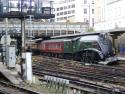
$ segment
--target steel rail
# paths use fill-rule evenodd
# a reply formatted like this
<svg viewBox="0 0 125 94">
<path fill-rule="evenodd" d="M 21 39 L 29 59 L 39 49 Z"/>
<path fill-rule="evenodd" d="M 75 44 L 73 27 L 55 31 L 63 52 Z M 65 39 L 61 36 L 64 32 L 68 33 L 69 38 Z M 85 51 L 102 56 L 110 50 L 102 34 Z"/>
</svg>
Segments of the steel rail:
<svg viewBox="0 0 125 94">
<path fill-rule="evenodd" d="M 72 71 L 73 70 L 68 70 L 64 71 L 66 70 L 63 71 L 63 70 L 56 70 L 59 68 L 53 68 L 52 65 L 50 69 L 48 65 L 48 67 L 45 65 L 42 64 L 37 66 L 36 64 L 35 68 L 33 65 L 33 69 L 37 69 L 38 70 L 39 68 L 39 71 L 44 70 L 54 72 L 58 72 L 59 73 L 60 72 L 61 74 L 61 71 L 65 72 L 64 73 L 68 75 L 77 76 L 83 78 L 87 78 L 99 80 L 107 82 L 107 81 L 110 82 L 114 83 L 115 82 L 120 83 L 118 82 L 123 83 L 124 82 L 125 84 L 125 81 L 122 79 L 121 78 L 123 77 L 120 77 L 124 75 L 119 76 L 121 75 L 116 76 L 118 75 L 116 74 L 112 74 L 112 75 L 107 73 L 99 72 L 96 70 L 94 73 L 94 70 L 88 71 L 89 70 L 84 71 L 78 70 L 80 71 L 76 70 Z M 120 80 L 121 79 L 121 81 L 116 80 L 119 79 Z"/>
<path fill-rule="evenodd" d="M 80 84 L 80 80 L 78 79 L 87 79 L 92 80 L 96 82 L 98 82 L 98 81 L 103 83 L 106 82 L 108 86 L 109 83 L 120 85 L 122 84 L 123 85 L 125 84 L 125 80 L 124 80 L 125 78 L 124 73 L 125 75 L 124 69 L 121 69 L 113 67 L 109 68 L 111 67 L 102 66 L 98 65 L 100 66 L 93 64 L 95 65 L 88 65 L 90 66 L 82 65 L 81 63 L 77 63 L 81 65 L 76 66 L 75 64 L 69 63 L 72 61 L 68 60 L 55 58 L 45 58 L 45 56 L 43 60 L 40 58 L 37 59 L 37 63 L 33 64 L 33 73 L 39 76 L 49 75 L 53 76 L 60 77 L 68 79 L 72 80 L 70 82 L 73 80 L 70 79 L 74 78 L 78 78 L 74 80 L 75 82 L 78 81 L 78 85 Z M 122 88 L 122 89 L 119 94 L 122 92 L 124 92 L 124 88 Z M 76 64 L 76 61 L 75 62 Z M 122 73 L 119 73 L 120 72 Z M 63 77 L 62 76 L 63 74 Z M 81 83 L 82 85 L 82 82 Z"/>
<path fill-rule="evenodd" d="M 75 78 L 67 77 L 62 75 L 58 75 L 56 73 L 55 74 L 52 74 L 52 73 L 44 73 L 39 71 L 35 71 L 34 74 L 41 76 L 41 75 L 49 75 L 49 76 L 59 77 L 59 78 L 67 79 L 67 80 L 70 80 L 70 82 L 72 84 L 78 85 L 82 87 L 87 87 L 87 88 L 90 88 L 95 90 L 98 90 L 99 89 L 100 91 L 103 91 L 103 92 L 109 92 L 105 94 L 110 94 L 111 92 L 114 92 L 115 94 L 124 94 L 125 92 L 124 90 L 120 90 L 119 88 L 118 90 L 115 90 L 112 88 L 105 87 L 101 85 L 90 83 L 84 81 L 81 81 Z M 109 93 L 110 92 L 110 93 Z"/>
<path fill-rule="evenodd" d="M 40 92 L 33 91 L 29 89 L 27 89 L 23 87 L 9 83 L 4 81 L 0 81 L 0 85 L 3 85 L 5 87 L 9 87 L 9 88 L 18 90 L 22 92 L 26 92 L 23 94 L 27 93 L 25 94 L 40 94 Z M 6 93 L 7 92 L 2 90 L 1 92 L 6 92 L 4 93 L 7 94 L 13 94 L 11 93 Z"/>
<path fill-rule="evenodd" d="M 53 70 L 52 69 L 48 69 L 44 68 L 46 69 L 42 68 L 38 69 L 38 68 L 35 69 L 36 68 L 32 68 L 34 69 L 33 71 L 37 70 L 40 71 L 47 71 L 51 73 L 63 74 L 68 75 L 74 77 L 78 77 L 83 79 L 87 79 L 97 81 L 103 81 L 103 82 L 117 84 L 117 83 L 120 84 L 120 83 L 124 85 L 125 84 L 125 80 L 123 83 L 123 80 L 120 80 L 120 81 L 114 78 L 110 77 L 110 78 L 106 76 L 102 75 L 98 75 L 93 73 L 92 75 L 92 73 L 90 74 L 86 72 L 84 73 L 79 73 L 75 72 L 75 73 L 69 71 L 65 71 L 55 70 L 57 69 Z"/>
</svg>

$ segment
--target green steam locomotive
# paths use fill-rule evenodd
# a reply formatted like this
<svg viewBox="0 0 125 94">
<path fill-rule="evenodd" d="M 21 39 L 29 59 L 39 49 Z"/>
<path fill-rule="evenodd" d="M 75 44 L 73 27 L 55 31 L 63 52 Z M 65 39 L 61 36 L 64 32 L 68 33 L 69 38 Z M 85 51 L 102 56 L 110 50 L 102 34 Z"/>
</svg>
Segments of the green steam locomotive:
<svg viewBox="0 0 125 94">
<path fill-rule="evenodd" d="M 48 40 L 44 40 L 40 42 L 38 46 L 39 52 L 43 55 L 51 56 L 61 58 L 67 59 L 71 59 L 79 61 L 86 63 L 99 64 L 97 63 L 105 64 L 109 64 L 113 62 L 117 61 L 117 59 L 113 52 L 114 52 L 113 49 L 112 44 L 107 34 L 99 34 L 95 35 L 91 35 L 79 36 L 73 37 L 57 38 L 53 38 Z"/>
</svg>

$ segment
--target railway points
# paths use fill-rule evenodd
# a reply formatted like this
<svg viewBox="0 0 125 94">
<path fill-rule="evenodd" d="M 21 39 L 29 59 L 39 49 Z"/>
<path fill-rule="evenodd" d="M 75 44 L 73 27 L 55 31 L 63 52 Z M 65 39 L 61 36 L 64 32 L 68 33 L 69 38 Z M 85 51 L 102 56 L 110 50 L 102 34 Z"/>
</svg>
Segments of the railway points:
<svg viewBox="0 0 125 94">
<path fill-rule="evenodd" d="M 123 73 L 124 75 L 124 69 L 120 69 L 116 67 L 106 66 L 98 65 L 94 65 L 84 66 L 86 65 L 81 66 L 81 62 L 80 65 L 77 61 L 77 64 L 76 64 L 76 61 L 72 61 L 68 60 L 67 61 L 62 59 L 61 60 L 56 58 L 55 59 L 48 57 L 50 58 L 46 60 L 45 57 L 42 58 L 36 57 L 33 58 L 38 58 L 35 63 L 34 65 L 36 64 L 36 66 L 34 66 L 33 67 L 34 70 L 33 73 L 40 76 L 44 77 L 44 75 L 50 75 L 54 77 L 66 78 L 72 80 L 70 81 L 71 83 L 74 78 L 74 82 L 76 78 L 77 80 L 75 81 L 79 81 L 81 82 L 77 82 L 82 85 L 83 81 L 85 84 L 85 82 L 91 84 L 90 86 L 94 84 L 97 86 L 99 85 L 104 86 L 103 88 L 104 90 L 104 87 L 109 88 L 110 88 L 111 92 L 113 92 L 113 91 L 117 94 L 117 93 L 119 94 L 118 91 L 123 90 L 121 94 L 123 93 L 124 94 L 124 78 Z M 115 88 L 116 91 L 112 90 Z M 79 86 L 78 83 L 77 86 Z M 120 74 L 118 73 L 121 72 Z M 122 78 L 123 76 L 123 80 Z M 86 90 L 88 90 L 87 88 Z M 105 89 L 104 91 L 106 91 Z M 41 70 L 43 71 L 40 71 Z M 77 88 L 78 90 L 78 87 Z"/>
</svg>

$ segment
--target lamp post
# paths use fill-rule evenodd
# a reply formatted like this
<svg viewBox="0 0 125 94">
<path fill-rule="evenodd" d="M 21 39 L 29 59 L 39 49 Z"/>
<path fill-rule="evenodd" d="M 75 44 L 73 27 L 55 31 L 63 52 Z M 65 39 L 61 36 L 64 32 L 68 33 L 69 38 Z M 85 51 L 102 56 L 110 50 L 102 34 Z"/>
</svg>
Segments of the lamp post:
<svg viewBox="0 0 125 94">
<path fill-rule="evenodd" d="M 22 47 L 21 52 L 24 52 L 25 48 L 25 16 L 23 15 L 24 13 L 23 8 L 23 4 L 24 0 L 21 0 L 21 16 L 20 14 L 21 18 L 20 16 L 21 20 L 21 30 L 22 42 Z"/>
<path fill-rule="evenodd" d="M 32 25 L 32 19 L 33 15 L 29 15 L 30 20 L 29 18 L 30 22 L 30 34 L 28 34 L 32 37 L 33 36 Z"/>
<path fill-rule="evenodd" d="M 33 37 L 31 36 L 33 36 L 32 27 L 32 16 L 33 18 L 32 11 L 32 0 L 30 0 L 30 10 L 29 8 L 30 12 L 29 19 L 30 25 L 30 27 L 29 36 Z"/>
<path fill-rule="evenodd" d="M 22 1 L 24 0 L 21 0 L 21 25 L 22 39 L 22 55 L 21 70 L 22 78 L 23 80 L 25 76 L 26 80 L 30 81 L 31 83 L 32 81 L 32 60 L 31 57 L 32 59 L 31 55 L 32 56 L 31 52 L 26 52 L 25 49 L 26 51 L 25 44 L 25 13 L 24 12 L 26 11 L 23 11 L 23 2 Z M 30 9 L 30 25 L 32 26 L 31 22 L 31 18 L 32 16 L 31 13 L 32 15 L 31 11 Z M 25 67 L 25 68 L 23 66 L 24 62 L 26 66 Z M 30 0 L 30 4 L 33 2 Z M 25 69 L 25 74 L 24 72 L 23 68 L 24 69 Z M 32 32 L 32 28 L 31 26 L 31 30 Z M 31 5 L 30 8 L 31 10 Z"/>
<path fill-rule="evenodd" d="M 7 47 L 8 39 L 7 41 L 8 29 L 8 18 L 5 18 L 6 27 L 5 34 L 5 52 L 6 50 L 5 55 L 5 63 L 7 67 L 8 59 L 7 51 Z"/>
<path fill-rule="evenodd" d="M 21 29 L 22 41 L 22 49 L 21 49 L 23 53 L 25 49 L 25 33 L 24 35 L 25 31 L 25 18 L 23 14 L 23 0 L 21 0 Z"/>
<path fill-rule="evenodd" d="M 90 3 L 89 1 L 89 29 L 90 27 L 90 23 L 91 21 L 90 22 L 91 15 L 90 6 L 91 8 Z"/>
<path fill-rule="evenodd" d="M 50 1 L 50 5 L 51 11 L 50 9 L 50 14 L 53 14 L 53 2 L 55 1 Z M 50 21 L 51 23 L 53 19 L 51 17 Z"/>
<path fill-rule="evenodd" d="M 21 38 L 22 36 L 21 41 L 22 39 L 21 44 L 21 65 L 20 63 L 21 69 L 21 76 L 23 80 L 24 78 L 24 72 L 23 67 L 23 63 L 25 63 L 25 60 L 23 58 L 23 54 L 25 51 L 25 20 L 23 14 L 23 0 L 21 0 L 20 4 L 21 2 L 21 12 L 20 16 L 21 22 Z"/>
<path fill-rule="evenodd" d="M 38 13 L 40 13 L 40 7 L 39 0 L 38 1 Z"/>
<path fill-rule="evenodd" d="M 52 8 L 51 13 L 52 15 L 53 13 L 53 2 L 55 1 L 50 1 L 50 8 Z"/>
</svg>

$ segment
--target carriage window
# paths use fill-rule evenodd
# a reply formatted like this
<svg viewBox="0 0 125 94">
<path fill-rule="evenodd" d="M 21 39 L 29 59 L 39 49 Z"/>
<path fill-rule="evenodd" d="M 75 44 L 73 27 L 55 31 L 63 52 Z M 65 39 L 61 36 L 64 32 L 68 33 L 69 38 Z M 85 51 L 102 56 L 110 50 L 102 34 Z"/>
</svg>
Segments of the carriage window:
<svg viewBox="0 0 125 94">
<path fill-rule="evenodd" d="M 20 3 L 17 3 L 17 7 L 20 8 Z"/>
<path fill-rule="evenodd" d="M 41 45 L 44 50 L 46 46 L 44 42 L 42 45 Z"/>
<path fill-rule="evenodd" d="M 60 44 L 59 45 L 58 43 L 57 48 L 60 48 Z"/>
</svg>

